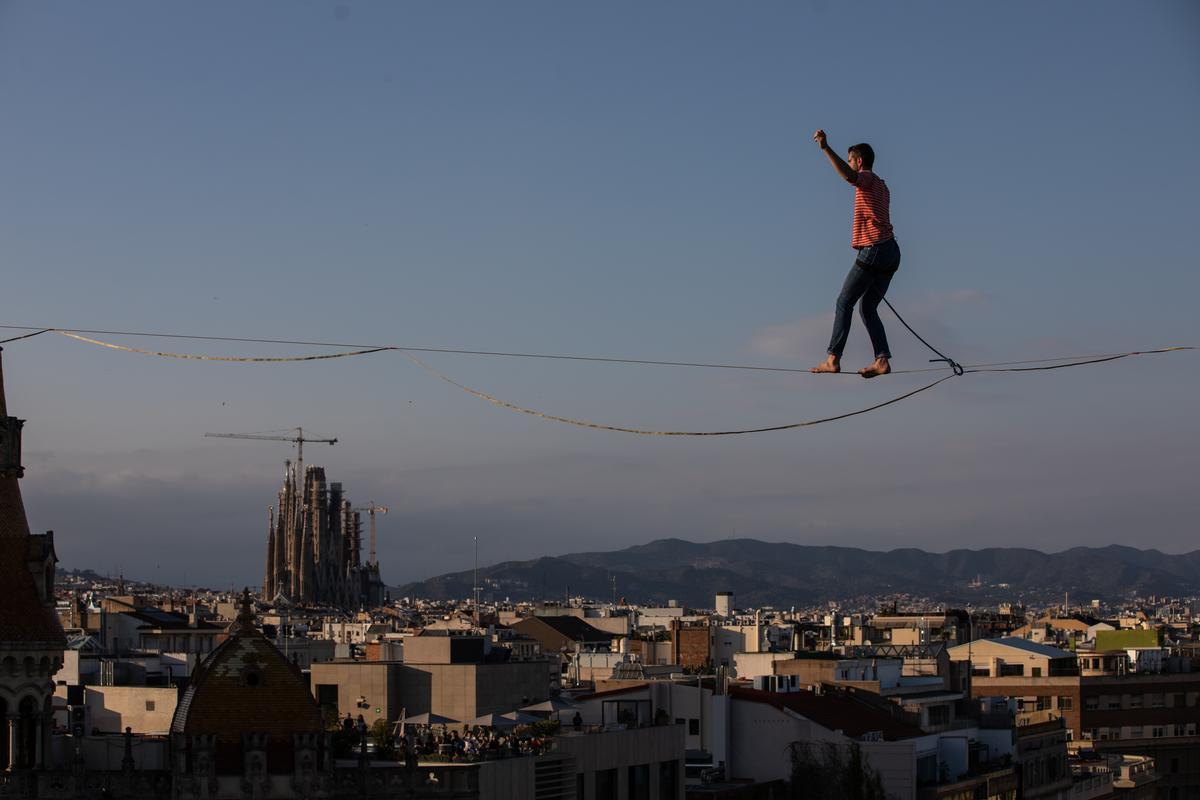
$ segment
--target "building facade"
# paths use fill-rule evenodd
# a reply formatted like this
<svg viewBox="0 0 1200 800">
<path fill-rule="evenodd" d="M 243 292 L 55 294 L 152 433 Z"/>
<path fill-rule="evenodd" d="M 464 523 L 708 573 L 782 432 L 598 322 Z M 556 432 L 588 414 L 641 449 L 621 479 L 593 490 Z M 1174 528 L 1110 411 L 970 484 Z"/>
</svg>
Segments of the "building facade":
<svg viewBox="0 0 1200 800">
<path fill-rule="evenodd" d="M 958 680 L 975 698 L 998 697 L 1013 698 L 1023 713 L 1048 712 L 1063 718 L 1071 740 L 1105 753 L 1137 755 L 1151 758 L 1157 763 L 1162 797 L 1200 800 L 1200 672 L 1192 672 L 1189 659 L 1168 659 L 1160 662 L 1161 671 L 1145 673 L 1130 669 L 1132 662 L 1126 652 L 1067 652 L 1032 643 L 985 640 L 972 642 L 969 657 L 966 644 L 951 649 L 952 660 L 972 663 L 969 677 L 963 669 Z"/>
</svg>

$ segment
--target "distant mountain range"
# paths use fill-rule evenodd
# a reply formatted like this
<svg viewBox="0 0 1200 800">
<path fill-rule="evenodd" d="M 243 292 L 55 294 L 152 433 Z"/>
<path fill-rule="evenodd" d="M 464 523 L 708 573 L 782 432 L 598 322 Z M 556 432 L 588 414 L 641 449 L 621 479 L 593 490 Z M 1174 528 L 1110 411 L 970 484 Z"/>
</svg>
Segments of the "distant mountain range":
<svg viewBox="0 0 1200 800">
<path fill-rule="evenodd" d="M 906 594 L 958 604 L 1058 597 L 1069 592 L 1073 603 L 1151 594 L 1181 596 L 1200 594 L 1200 550 L 1177 555 L 1116 545 L 1096 548 L 1079 547 L 1051 554 L 1023 548 L 993 548 L 932 553 L 910 548 L 880 552 L 847 547 L 809 546 L 742 539 L 703 543 L 668 538 L 614 552 L 588 552 L 480 567 L 482 593 L 495 599 L 538 600 L 577 596 L 611 599 L 615 577 L 616 595 L 637 604 L 664 604 L 673 599 L 686 606 L 712 608 L 716 591 L 733 591 L 735 606 L 789 606 L 885 595 Z M 443 575 L 393 589 L 393 596 L 419 596 L 438 599 L 465 598 L 471 595 L 472 571 Z"/>
</svg>

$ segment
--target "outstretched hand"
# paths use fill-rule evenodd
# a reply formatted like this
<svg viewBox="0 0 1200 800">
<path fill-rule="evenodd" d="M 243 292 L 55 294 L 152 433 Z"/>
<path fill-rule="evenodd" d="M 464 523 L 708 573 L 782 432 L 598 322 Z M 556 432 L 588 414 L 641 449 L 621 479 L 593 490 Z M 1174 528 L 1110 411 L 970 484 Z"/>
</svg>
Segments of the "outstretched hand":
<svg viewBox="0 0 1200 800">
<path fill-rule="evenodd" d="M 818 129 L 814 134 L 812 138 L 822 150 L 827 148 L 826 134 L 823 129 Z"/>
</svg>

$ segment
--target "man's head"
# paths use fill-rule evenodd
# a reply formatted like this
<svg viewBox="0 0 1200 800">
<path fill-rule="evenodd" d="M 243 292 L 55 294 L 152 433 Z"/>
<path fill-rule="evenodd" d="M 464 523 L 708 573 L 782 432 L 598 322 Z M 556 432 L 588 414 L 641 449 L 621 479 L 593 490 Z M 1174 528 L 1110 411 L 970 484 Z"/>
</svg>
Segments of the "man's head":
<svg viewBox="0 0 1200 800">
<path fill-rule="evenodd" d="M 872 147 L 869 144 L 863 143 L 853 145 L 849 148 L 847 162 L 853 170 L 871 170 L 875 159 L 875 155 Z"/>
</svg>

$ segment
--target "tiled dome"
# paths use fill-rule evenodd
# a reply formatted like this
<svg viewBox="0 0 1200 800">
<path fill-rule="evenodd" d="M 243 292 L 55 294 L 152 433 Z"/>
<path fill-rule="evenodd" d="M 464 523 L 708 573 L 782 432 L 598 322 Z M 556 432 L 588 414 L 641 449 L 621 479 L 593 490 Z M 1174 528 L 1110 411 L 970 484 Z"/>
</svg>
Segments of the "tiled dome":
<svg viewBox="0 0 1200 800">
<path fill-rule="evenodd" d="M 254 627 L 248 591 L 243 597 L 243 611 L 231 629 L 229 638 L 214 650 L 196 669 L 175 713 L 171 728 L 172 734 L 204 734 L 217 736 L 217 768 L 219 772 L 240 772 L 243 734 L 265 734 L 269 736 L 267 769 L 273 773 L 289 772 L 292 767 L 292 735 L 300 733 L 321 733 L 324 729 L 321 711 L 298 667 L 289 663 L 282 653 Z"/>
</svg>

